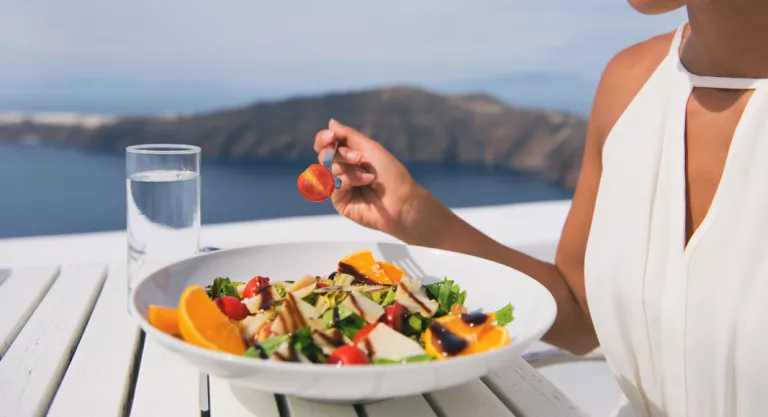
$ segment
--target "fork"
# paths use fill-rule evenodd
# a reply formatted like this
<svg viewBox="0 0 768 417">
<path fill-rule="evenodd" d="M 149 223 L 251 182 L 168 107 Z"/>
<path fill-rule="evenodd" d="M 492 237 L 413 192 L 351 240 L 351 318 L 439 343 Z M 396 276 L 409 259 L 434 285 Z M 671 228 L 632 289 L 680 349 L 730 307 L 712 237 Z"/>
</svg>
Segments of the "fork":
<svg viewBox="0 0 768 417">
<path fill-rule="evenodd" d="M 379 250 L 382 254 L 385 261 L 392 262 L 405 271 L 408 276 L 415 278 L 423 278 L 427 276 L 424 271 L 413 258 L 409 251 L 407 246 L 391 243 L 379 243 L 377 245 Z"/>
<path fill-rule="evenodd" d="M 324 155 L 323 165 L 331 172 L 334 179 L 334 184 L 336 189 L 340 189 L 342 184 L 341 179 L 335 175 L 333 175 L 332 164 L 336 153 L 338 148 L 338 142 L 334 142 L 334 146 L 332 150 L 328 152 Z"/>
</svg>

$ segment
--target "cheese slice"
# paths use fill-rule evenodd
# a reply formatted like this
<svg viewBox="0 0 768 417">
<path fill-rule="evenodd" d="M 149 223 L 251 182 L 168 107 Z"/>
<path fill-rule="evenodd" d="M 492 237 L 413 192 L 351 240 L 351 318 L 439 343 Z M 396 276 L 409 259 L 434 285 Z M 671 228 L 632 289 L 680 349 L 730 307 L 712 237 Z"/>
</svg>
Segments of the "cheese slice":
<svg viewBox="0 0 768 417">
<path fill-rule="evenodd" d="M 349 293 L 349 296 L 341 303 L 350 309 L 368 323 L 376 323 L 385 312 L 383 307 L 378 304 L 361 293 L 356 291 Z"/>
<path fill-rule="evenodd" d="M 314 306 L 296 297 L 292 293 L 288 293 L 282 306 L 271 326 L 271 331 L 276 334 L 289 334 L 299 330 L 310 325 L 317 317 Z"/>
<path fill-rule="evenodd" d="M 394 330 L 390 327 L 380 322 L 358 345 L 361 349 L 366 350 L 373 359 L 385 359 L 397 361 L 413 356 L 424 355 L 425 353 L 424 349 L 415 341 Z"/>
<path fill-rule="evenodd" d="M 241 332 L 243 338 L 250 341 L 258 332 L 262 327 L 268 323 L 268 319 L 267 315 L 262 313 L 246 317 L 242 320 L 238 322 Z"/>
<path fill-rule="evenodd" d="M 270 305 L 264 307 L 263 305 L 264 298 L 266 294 L 268 300 L 272 301 L 276 300 L 280 300 L 280 295 L 274 287 L 271 286 L 266 289 L 262 290 L 271 292 L 268 295 L 263 292 L 261 292 L 252 297 L 242 300 L 242 301 L 246 306 L 251 314 L 254 314 L 260 311 L 262 311 L 262 307 L 272 308 Z"/>
<path fill-rule="evenodd" d="M 350 340 L 337 329 L 330 329 L 326 331 L 312 331 L 312 338 L 314 342 L 326 355 L 330 355 L 334 350 L 340 346 L 350 343 Z"/>
<path fill-rule="evenodd" d="M 315 288 L 317 284 L 317 279 L 311 276 L 306 275 L 286 288 L 287 293 L 292 293 L 298 298 L 303 298 L 307 296 L 312 293 Z"/>
<path fill-rule="evenodd" d="M 421 280 L 403 277 L 399 285 L 395 294 L 395 300 L 400 304 L 407 308 L 412 313 L 418 313 L 427 318 L 432 317 L 437 311 L 439 307 L 439 303 L 435 300 L 430 299 L 421 284 Z"/>
</svg>

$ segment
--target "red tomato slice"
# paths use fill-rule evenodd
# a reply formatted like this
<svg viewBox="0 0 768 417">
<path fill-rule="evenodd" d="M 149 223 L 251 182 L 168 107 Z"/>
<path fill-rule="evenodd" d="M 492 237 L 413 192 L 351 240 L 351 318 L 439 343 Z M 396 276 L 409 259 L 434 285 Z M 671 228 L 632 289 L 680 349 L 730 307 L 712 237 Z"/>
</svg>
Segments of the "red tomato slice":
<svg viewBox="0 0 768 417">
<path fill-rule="evenodd" d="M 321 164 L 312 164 L 298 177 L 297 186 L 300 193 L 308 200 L 314 202 L 321 202 L 331 197 L 335 189 L 333 176 L 330 170 Z"/>
<path fill-rule="evenodd" d="M 247 317 L 250 313 L 248 309 L 238 298 L 231 296 L 222 296 L 214 300 L 215 303 L 224 314 L 232 320 L 239 321 Z"/>
<path fill-rule="evenodd" d="M 271 279 L 259 276 L 256 276 L 247 283 L 244 288 L 242 297 L 243 299 L 250 298 L 258 294 L 260 290 L 269 285 Z"/>
<path fill-rule="evenodd" d="M 371 324 L 367 325 L 359 330 L 355 335 L 354 339 L 353 340 L 353 345 L 357 346 L 360 343 L 365 339 L 376 326 L 379 323 L 373 323 L 375 324 Z"/>
<path fill-rule="evenodd" d="M 328 358 L 328 364 L 349 365 L 364 365 L 369 363 L 368 355 L 361 349 L 352 345 L 344 345 L 334 350 Z"/>
<path fill-rule="evenodd" d="M 407 310 L 404 306 L 398 303 L 395 303 L 385 308 L 385 314 L 381 320 L 387 325 L 399 332 L 403 332 L 403 324 Z"/>
</svg>

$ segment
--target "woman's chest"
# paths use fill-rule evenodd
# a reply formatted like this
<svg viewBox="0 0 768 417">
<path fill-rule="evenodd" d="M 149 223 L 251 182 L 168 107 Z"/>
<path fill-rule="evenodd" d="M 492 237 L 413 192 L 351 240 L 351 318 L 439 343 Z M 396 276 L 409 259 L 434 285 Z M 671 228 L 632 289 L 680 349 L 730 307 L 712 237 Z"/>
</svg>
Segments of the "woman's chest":
<svg viewBox="0 0 768 417">
<path fill-rule="evenodd" d="M 669 410 L 689 410 L 688 415 L 710 415 L 711 410 L 721 410 L 720 415 L 732 415 L 731 410 L 768 408 L 768 396 L 762 395 L 761 387 L 768 379 L 768 336 L 768 304 L 762 301 L 768 294 L 768 129 L 765 121 L 753 116 L 740 125 L 720 170 L 686 164 L 685 125 L 667 126 L 662 119 L 639 131 L 626 131 L 606 149 L 603 174 L 594 214 L 585 263 L 585 274 L 589 305 L 601 343 L 616 373 L 629 384 L 625 391 L 638 391 L 635 403 L 645 397 Z M 690 198 L 701 204 L 702 194 L 688 195 L 688 183 L 701 184 L 709 178 L 715 181 L 693 237 L 687 227 L 691 209 Z M 690 138 L 707 138 L 698 134 Z"/>
</svg>

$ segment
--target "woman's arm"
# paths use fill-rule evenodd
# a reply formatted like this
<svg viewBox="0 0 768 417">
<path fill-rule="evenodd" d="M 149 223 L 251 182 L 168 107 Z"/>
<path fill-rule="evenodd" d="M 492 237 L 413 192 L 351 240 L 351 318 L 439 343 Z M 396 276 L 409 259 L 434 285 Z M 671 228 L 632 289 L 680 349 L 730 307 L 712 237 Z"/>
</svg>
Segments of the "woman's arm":
<svg viewBox="0 0 768 417">
<path fill-rule="evenodd" d="M 576 354 L 585 354 L 597 347 L 598 343 L 586 299 L 584 268 L 585 253 L 602 171 L 602 149 L 606 138 L 615 123 L 666 54 L 672 34 L 667 34 L 652 39 L 626 49 L 613 58 L 603 73 L 595 98 L 586 139 L 581 171 L 574 195 L 571 208 L 565 223 L 554 264 L 547 263 L 505 246 L 489 237 L 462 220 L 438 201 L 424 192 L 419 217 L 428 218 L 425 214 L 429 212 L 429 230 L 421 229 L 419 236 L 406 236 L 400 237 L 408 243 L 444 249 L 480 257 L 510 266 L 536 279 L 550 291 L 558 304 L 558 312 L 555 322 L 543 340 Z"/>
</svg>

